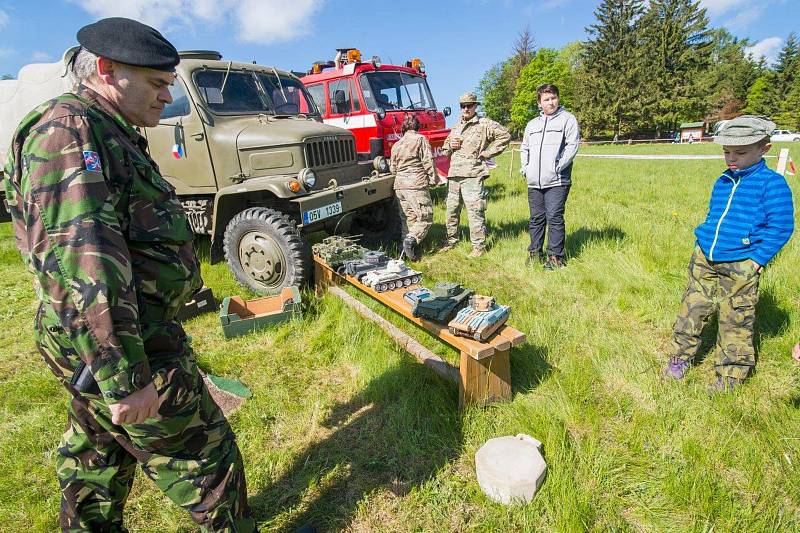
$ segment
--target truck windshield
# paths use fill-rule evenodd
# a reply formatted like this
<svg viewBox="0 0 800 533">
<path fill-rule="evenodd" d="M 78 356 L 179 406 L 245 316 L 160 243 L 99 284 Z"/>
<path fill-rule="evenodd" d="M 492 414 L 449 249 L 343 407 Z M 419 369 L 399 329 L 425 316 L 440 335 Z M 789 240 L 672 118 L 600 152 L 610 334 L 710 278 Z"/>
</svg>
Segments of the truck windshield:
<svg viewBox="0 0 800 533">
<path fill-rule="evenodd" d="M 362 92 L 367 108 L 375 112 L 379 107 L 387 111 L 396 110 L 435 109 L 435 104 L 429 90 L 425 77 L 394 71 L 378 71 L 362 74 L 359 78 Z"/>
<path fill-rule="evenodd" d="M 271 73 L 242 71 L 208 70 L 197 70 L 192 77 L 200 94 L 211 111 L 222 114 L 245 113 L 266 113 L 280 115 L 317 114 L 317 109 L 312 99 L 299 81 L 289 77 L 282 76 L 278 77 Z"/>
</svg>

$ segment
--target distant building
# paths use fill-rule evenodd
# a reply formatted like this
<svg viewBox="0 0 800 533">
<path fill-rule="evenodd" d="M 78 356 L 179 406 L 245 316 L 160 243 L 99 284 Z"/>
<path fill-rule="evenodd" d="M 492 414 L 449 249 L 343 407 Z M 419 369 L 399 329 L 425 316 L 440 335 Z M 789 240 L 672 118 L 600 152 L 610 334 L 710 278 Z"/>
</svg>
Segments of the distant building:
<svg viewBox="0 0 800 533">
<path fill-rule="evenodd" d="M 698 142 L 702 140 L 705 130 L 706 123 L 701 121 L 699 122 L 684 123 L 680 125 L 680 142 L 685 143 Z"/>
</svg>

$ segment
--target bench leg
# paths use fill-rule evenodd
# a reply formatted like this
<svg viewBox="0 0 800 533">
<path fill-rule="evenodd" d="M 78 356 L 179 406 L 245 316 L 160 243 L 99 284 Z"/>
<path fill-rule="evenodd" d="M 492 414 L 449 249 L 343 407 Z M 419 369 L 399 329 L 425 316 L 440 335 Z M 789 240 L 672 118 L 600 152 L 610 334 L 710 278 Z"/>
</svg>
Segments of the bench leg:
<svg viewBox="0 0 800 533">
<path fill-rule="evenodd" d="M 491 403 L 509 401 L 511 397 L 510 363 L 508 350 L 502 351 L 497 350 L 494 355 L 478 360 L 470 356 L 465 352 L 461 351 L 460 365 L 459 405 L 462 409 L 469 404 L 484 406 Z"/>
<path fill-rule="evenodd" d="M 330 269 L 322 267 L 318 262 L 314 261 L 314 277 L 315 295 L 319 298 L 323 296 L 327 291 L 327 287 L 330 285 L 335 285 L 334 273 Z"/>
</svg>

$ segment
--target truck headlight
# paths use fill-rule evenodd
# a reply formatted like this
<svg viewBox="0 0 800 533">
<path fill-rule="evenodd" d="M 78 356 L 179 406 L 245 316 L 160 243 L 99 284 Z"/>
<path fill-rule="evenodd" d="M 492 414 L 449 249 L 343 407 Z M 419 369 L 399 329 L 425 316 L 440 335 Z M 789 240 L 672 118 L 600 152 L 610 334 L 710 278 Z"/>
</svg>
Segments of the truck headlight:
<svg viewBox="0 0 800 533">
<path fill-rule="evenodd" d="M 378 156 L 373 159 L 373 165 L 374 169 L 381 173 L 385 173 L 389 172 L 390 167 L 388 162 L 384 156 Z"/>
<path fill-rule="evenodd" d="M 312 169 L 308 168 L 305 168 L 300 171 L 298 175 L 298 179 L 308 188 L 313 188 L 316 182 L 316 175 Z"/>
</svg>

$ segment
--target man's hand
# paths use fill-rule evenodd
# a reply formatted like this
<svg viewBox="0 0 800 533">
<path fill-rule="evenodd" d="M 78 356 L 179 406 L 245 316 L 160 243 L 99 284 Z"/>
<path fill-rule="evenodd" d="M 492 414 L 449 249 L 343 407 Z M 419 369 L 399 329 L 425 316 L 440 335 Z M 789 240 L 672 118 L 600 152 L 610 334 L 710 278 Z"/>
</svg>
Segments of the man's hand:
<svg viewBox="0 0 800 533">
<path fill-rule="evenodd" d="M 109 406 L 112 417 L 112 423 L 117 425 L 126 424 L 137 424 L 142 422 L 148 418 L 155 416 L 159 406 L 158 396 L 155 387 L 152 382 L 143 388 L 133 393 L 116 403 Z"/>
<path fill-rule="evenodd" d="M 799 363 L 800 363 L 800 343 L 797 343 L 794 347 L 792 351 L 792 355 L 795 360 Z"/>
<path fill-rule="evenodd" d="M 755 261 L 751 259 L 751 260 L 755 266 L 755 272 L 757 273 L 762 269 L 762 265 L 759 264 Z"/>
<path fill-rule="evenodd" d="M 460 149 L 461 145 L 461 139 L 459 136 L 455 136 L 450 139 L 449 144 L 451 149 L 456 150 Z"/>
</svg>

